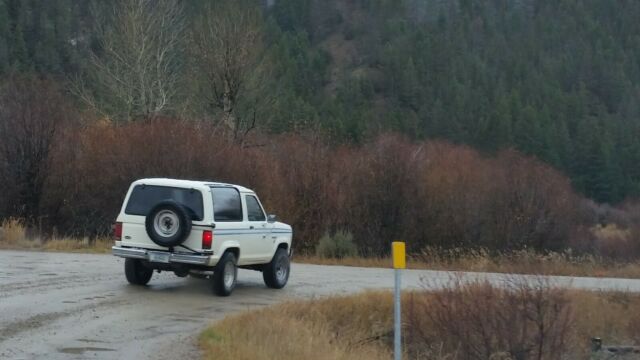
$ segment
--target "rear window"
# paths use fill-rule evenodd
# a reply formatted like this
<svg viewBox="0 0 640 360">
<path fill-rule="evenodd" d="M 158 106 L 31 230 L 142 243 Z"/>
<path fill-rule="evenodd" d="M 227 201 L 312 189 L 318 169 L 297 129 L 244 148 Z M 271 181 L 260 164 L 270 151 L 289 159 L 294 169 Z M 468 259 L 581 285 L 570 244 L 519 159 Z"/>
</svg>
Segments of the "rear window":
<svg viewBox="0 0 640 360">
<path fill-rule="evenodd" d="M 234 221 L 238 222 L 243 220 L 243 215 L 240 196 L 239 192 L 235 188 L 225 187 L 212 187 L 212 194 L 214 210 L 214 217 L 215 221 Z"/>
<path fill-rule="evenodd" d="M 177 188 L 173 187 L 146 185 L 136 185 L 132 192 L 124 212 L 129 215 L 135 215 L 146 216 L 149 212 L 157 203 L 168 200 L 172 200 L 183 205 L 192 211 L 192 219 L 198 221 L 203 220 L 203 201 L 201 192 L 194 189 Z"/>
</svg>

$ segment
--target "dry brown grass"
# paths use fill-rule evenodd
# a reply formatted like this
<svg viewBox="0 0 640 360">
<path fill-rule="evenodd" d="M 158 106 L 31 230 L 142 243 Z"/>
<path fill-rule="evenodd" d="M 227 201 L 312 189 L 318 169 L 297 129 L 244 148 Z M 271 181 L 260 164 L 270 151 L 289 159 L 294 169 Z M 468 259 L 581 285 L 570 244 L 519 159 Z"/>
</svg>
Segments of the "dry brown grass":
<svg viewBox="0 0 640 360">
<path fill-rule="evenodd" d="M 465 249 L 437 250 L 427 248 L 421 255 L 407 257 L 407 267 L 411 269 L 420 269 L 506 273 L 578 276 L 605 277 L 636 278 L 640 277 L 640 264 L 633 262 L 616 262 L 589 255 L 576 255 L 568 251 L 561 253 L 540 254 L 530 250 L 523 250 L 497 254 L 491 254 L 487 251 L 481 250 L 470 251 Z M 390 268 L 393 261 L 389 258 L 376 258 L 348 257 L 339 259 L 335 258 L 324 258 L 316 256 L 301 255 L 295 257 L 295 262 L 325 265 L 334 265 L 368 267 L 379 267 Z"/>
<path fill-rule="evenodd" d="M 107 253 L 110 251 L 113 244 L 113 240 L 107 237 L 102 237 L 93 239 L 85 238 L 56 237 L 46 240 L 44 240 L 38 236 L 29 236 L 27 229 L 23 221 L 11 218 L 2 222 L 0 228 L 0 249 L 27 250 L 40 250 L 49 251 L 72 252 Z"/>
<path fill-rule="evenodd" d="M 386 333 L 391 325 L 391 318 L 387 315 L 391 309 L 390 295 L 383 293 L 369 293 L 362 297 L 334 298 L 325 300 L 292 302 L 264 309 L 248 312 L 227 318 L 206 330 L 200 337 L 200 345 L 204 349 L 205 359 L 283 359 L 327 360 L 338 359 L 390 359 L 390 352 L 383 338 L 375 338 L 381 334 Z"/>
<path fill-rule="evenodd" d="M 85 238 L 81 239 L 73 238 L 56 238 L 45 241 L 41 249 L 48 251 L 75 252 L 104 253 L 109 253 L 114 244 L 114 240 L 108 237 L 101 237 L 93 239 Z"/>
<path fill-rule="evenodd" d="M 484 354 L 478 358 L 505 359 L 515 358 L 522 359 L 588 358 L 590 337 L 601 337 L 605 344 L 639 344 L 640 338 L 640 296 L 635 294 L 568 291 L 544 287 L 512 288 L 510 292 L 483 284 L 473 284 L 466 287 L 455 287 L 449 291 L 407 293 L 403 295 L 404 345 L 406 359 L 476 359 L 472 352 L 478 349 L 491 351 L 491 355 Z M 386 292 L 370 292 L 359 295 L 308 301 L 296 301 L 228 317 L 207 329 L 200 337 L 200 344 L 206 359 L 306 359 L 387 359 L 391 357 L 392 335 L 392 296 Z M 544 331 L 546 341 L 542 358 L 533 343 L 538 343 L 540 331 Z M 508 355 L 509 348 L 528 350 L 517 357 Z M 545 326 L 543 330 L 537 329 L 539 318 Z M 472 343 L 475 347 L 459 346 Z"/>
<path fill-rule="evenodd" d="M 27 235 L 27 229 L 22 220 L 13 218 L 9 218 L 0 223 L 0 248 L 7 249 L 36 249 L 42 246 L 40 238 L 35 238 L 29 239 Z"/>
</svg>

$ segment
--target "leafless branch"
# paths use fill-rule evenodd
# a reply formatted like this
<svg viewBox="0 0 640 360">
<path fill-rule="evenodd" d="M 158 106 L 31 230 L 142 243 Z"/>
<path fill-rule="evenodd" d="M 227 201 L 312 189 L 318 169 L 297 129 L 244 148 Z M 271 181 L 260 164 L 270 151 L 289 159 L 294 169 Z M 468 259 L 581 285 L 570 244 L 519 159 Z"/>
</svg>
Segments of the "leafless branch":
<svg viewBox="0 0 640 360">
<path fill-rule="evenodd" d="M 193 44 L 197 73 L 199 77 L 206 79 L 205 89 L 207 102 L 214 109 L 222 112 L 222 121 L 227 127 L 235 139 L 240 141 L 255 127 L 256 121 L 255 110 L 250 121 L 246 122 L 237 112 L 238 103 L 248 79 L 254 71 L 262 47 L 261 28 L 262 16 L 258 7 L 246 6 L 245 2 L 230 1 L 218 3 L 209 3 L 201 17 L 196 20 L 191 37 Z"/>
<path fill-rule="evenodd" d="M 180 52 L 185 28 L 182 7 L 177 0 L 154 1 L 150 0 L 120 0 L 115 4 L 111 17 L 112 23 L 100 25 L 97 32 L 100 39 L 100 51 L 91 54 L 90 61 L 91 67 L 89 75 L 98 87 L 97 92 L 101 101 L 93 100 L 85 93 L 79 98 L 94 108 L 100 108 L 101 112 L 111 114 L 113 118 L 128 120 L 152 117 L 165 112 L 173 106 L 180 77 Z"/>
</svg>

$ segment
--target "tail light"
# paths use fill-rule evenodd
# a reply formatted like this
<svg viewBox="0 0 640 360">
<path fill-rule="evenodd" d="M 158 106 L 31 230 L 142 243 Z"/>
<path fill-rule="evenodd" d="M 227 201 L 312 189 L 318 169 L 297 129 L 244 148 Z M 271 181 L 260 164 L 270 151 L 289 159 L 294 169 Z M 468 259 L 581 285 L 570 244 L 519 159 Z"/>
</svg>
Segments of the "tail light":
<svg viewBox="0 0 640 360">
<path fill-rule="evenodd" d="M 212 245 L 213 237 L 213 232 L 210 230 L 204 230 L 202 234 L 202 249 L 211 249 Z"/>
<path fill-rule="evenodd" d="M 120 222 L 116 222 L 114 226 L 114 237 L 117 241 L 121 240 L 122 236 L 122 223 Z"/>
</svg>

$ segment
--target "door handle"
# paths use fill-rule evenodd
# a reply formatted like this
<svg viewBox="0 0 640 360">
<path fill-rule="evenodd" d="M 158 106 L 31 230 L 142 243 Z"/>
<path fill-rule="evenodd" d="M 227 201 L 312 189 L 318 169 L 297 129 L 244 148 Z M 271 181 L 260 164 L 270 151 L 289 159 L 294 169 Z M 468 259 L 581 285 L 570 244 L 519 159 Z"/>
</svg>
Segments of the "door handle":
<svg viewBox="0 0 640 360">
<path fill-rule="evenodd" d="M 252 225 L 248 228 L 250 229 L 254 229 L 254 226 Z"/>
</svg>

